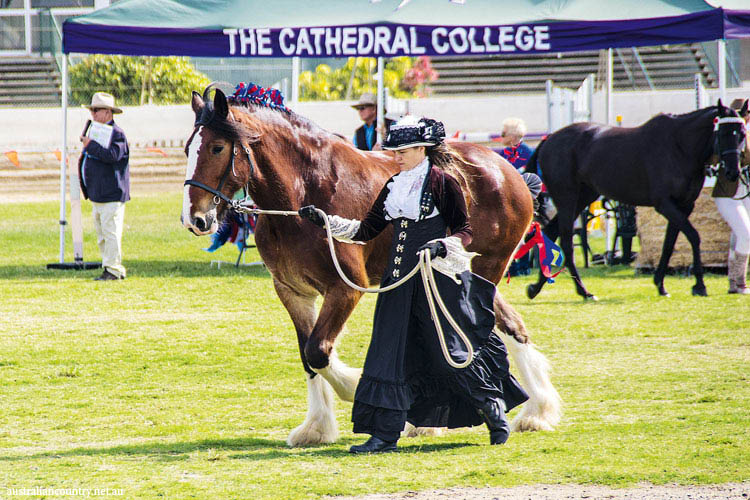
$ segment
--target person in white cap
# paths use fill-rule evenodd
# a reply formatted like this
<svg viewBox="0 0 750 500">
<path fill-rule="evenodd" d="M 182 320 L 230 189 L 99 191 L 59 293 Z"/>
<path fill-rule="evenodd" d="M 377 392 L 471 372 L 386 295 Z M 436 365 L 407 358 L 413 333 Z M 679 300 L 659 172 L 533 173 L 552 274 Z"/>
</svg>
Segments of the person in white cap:
<svg viewBox="0 0 750 500">
<path fill-rule="evenodd" d="M 92 97 L 91 104 L 86 107 L 90 110 L 92 121 L 106 126 L 98 127 L 99 133 L 92 133 L 93 128 L 89 127 L 80 138 L 83 148 L 79 161 L 79 178 L 84 197 L 91 200 L 93 218 L 102 259 L 103 273 L 95 280 L 121 280 L 126 278 L 126 270 L 122 263 L 122 251 L 121 246 L 124 223 L 125 203 L 130 200 L 129 163 L 129 146 L 123 130 L 114 123 L 113 114 L 122 113 L 121 109 L 115 106 L 115 100 L 112 95 L 104 92 L 97 92 Z"/>
<path fill-rule="evenodd" d="M 453 170 L 460 159 L 443 141 L 445 133 L 443 124 L 432 119 L 407 116 L 392 126 L 382 147 L 392 151 L 400 172 L 388 180 L 363 221 L 351 220 L 335 215 L 328 215 L 333 237 L 346 242 L 369 241 L 391 225 L 394 231 L 388 265 L 381 282 L 381 287 L 388 286 L 404 278 L 417 263 L 419 251 L 428 250 L 433 259 L 434 277 L 442 300 L 472 345 L 475 355 L 469 360 L 469 350 L 443 316 L 440 320 L 445 337 L 445 347 L 455 364 L 470 361 L 463 369 L 451 366 L 444 355 L 420 275 L 413 276 L 395 288 L 378 295 L 371 341 L 355 395 L 352 412 L 353 432 L 371 435 L 365 443 L 350 447 L 350 453 L 380 453 L 393 451 L 407 420 L 417 427 L 461 427 L 478 425 L 485 422 L 490 432 L 490 444 L 505 444 L 511 430 L 504 413 L 529 398 L 510 372 L 505 345 L 493 331 L 495 320 L 493 312 L 494 284 L 470 272 L 469 263 L 474 254 L 465 250 L 473 235 L 462 190 L 458 182 L 446 169 Z M 312 205 L 299 209 L 300 215 L 319 225 L 325 224 L 323 218 Z"/>
<path fill-rule="evenodd" d="M 381 149 L 379 136 L 383 135 L 377 129 L 377 104 L 375 94 L 367 92 L 361 95 L 359 101 L 355 104 L 351 106 L 358 111 L 360 119 L 365 123 L 355 130 L 353 142 L 358 149 L 368 151 Z M 386 118 L 385 120 L 386 134 L 394 120 Z"/>
</svg>

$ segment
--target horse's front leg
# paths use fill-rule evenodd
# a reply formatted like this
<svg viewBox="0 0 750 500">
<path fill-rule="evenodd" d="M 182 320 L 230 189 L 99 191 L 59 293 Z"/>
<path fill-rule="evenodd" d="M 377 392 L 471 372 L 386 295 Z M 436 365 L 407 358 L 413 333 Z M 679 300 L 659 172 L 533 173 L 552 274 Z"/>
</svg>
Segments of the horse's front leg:
<svg viewBox="0 0 750 500">
<path fill-rule="evenodd" d="M 657 207 L 657 211 L 667 218 L 669 222 L 662 255 L 659 264 L 662 280 L 666 270 L 667 264 L 672 253 L 677 236 L 677 231 L 683 232 L 691 245 L 693 256 L 693 271 L 696 277 L 696 282 L 692 289 L 692 294 L 698 296 L 707 296 L 707 292 L 703 278 L 703 271 L 700 253 L 700 238 L 699 234 L 689 220 L 689 216 L 692 211 L 694 203 L 682 210 L 673 203 L 669 202 Z M 664 252 L 667 248 L 668 239 L 670 239 L 670 225 L 675 227 L 671 230 L 675 232 L 669 247 L 669 254 L 665 257 Z"/>
<path fill-rule="evenodd" d="M 361 297 L 362 293 L 348 287 L 344 282 L 333 286 L 327 291 L 315 325 L 304 349 L 305 358 L 313 370 L 323 376 L 333 388 L 341 399 L 348 401 L 353 401 L 355 392 L 362 370 L 349 367 L 339 360 L 335 350 L 335 341 L 352 311 Z"/>
<path fill-rule="evenodd" d="M 679 232 L 679 230 L 676 224 L 668 220 L 663 246 L 659 262 L 653 278 L 655 284 L 658 290 L 659 295 L 666 297 L 671 296 L 666 290 L 664 284 L 664 279 L 669 261 L 671 257 Z"/>
<path fill-rule="evenodd" d="M 312 290 L 307 296 L 300 293 L 274 279 L 274 286 L 281 301 L 289 313 L 296 330 L 301 359 L 306 375 L 308 394 L 308 409 L 305 421 L 292 431 L 287 438 L 287 445 L 292 446 L 300 446 L 335 442 L 338 436 L 338 431 L 334 411 L 334 397 L 330 385 L 313 371 L 304 356 L 304 348 L 315 324 L 316 315 L 314 302 L 316 296 Z"/>
</svg>

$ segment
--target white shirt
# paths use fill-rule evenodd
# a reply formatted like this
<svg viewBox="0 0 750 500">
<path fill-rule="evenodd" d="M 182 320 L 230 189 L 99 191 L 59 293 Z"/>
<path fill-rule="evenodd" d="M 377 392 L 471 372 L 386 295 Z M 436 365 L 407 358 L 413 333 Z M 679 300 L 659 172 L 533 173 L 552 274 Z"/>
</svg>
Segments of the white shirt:
<svg viewBox="0 0 750 500">
<path fill-rule="evenodd" d="M 421 163 L 409 170 L 405 170 L 394 176 L 387 186 L 389 191 L 384 203 L 385 213 L 386 219 L 395 219 L 403 217 L 413 220 L 417 220 L 420 213 L 420 205 L 422 189 L 429 169 L 429 159 L 425 158 Z M 437 208 L 426 218 L 430 218 L 438 214 Z"/>
</svg>

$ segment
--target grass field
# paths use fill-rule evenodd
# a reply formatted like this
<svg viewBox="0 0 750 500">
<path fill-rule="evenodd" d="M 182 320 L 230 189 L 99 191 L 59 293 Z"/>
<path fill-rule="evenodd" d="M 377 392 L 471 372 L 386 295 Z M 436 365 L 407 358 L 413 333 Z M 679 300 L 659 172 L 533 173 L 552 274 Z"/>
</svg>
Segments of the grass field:
<svg viewBox="0 0 750 500">
<path fill-rule="evenodd" d="M 305 418 L 306 387 L 291 323 L 273 291 L 269 275 L 260 268 L 209 267 L 210 259 L 235 260 L 238 250 L 229 244 L 213 255 L 200 251 L 210 240 L 192 236 L 179 225 L 180 195 L 136 197 L 127 205 L 124 256 L 129 275 L 124 282 L 93 282 L 100 271 L 50 271 L 44 265 L 58 260 L 58 208 L 56 202 L 0 205 L 0 499 L 12 488 L 107 488 L 122 498 L 289 499 L 465 486 L 506 486 L 541 483 L 591 483 L 620 487 L 640 482 L 702 484 L 750 480 L 750 329 L 748 322 L 750 299 L 726 293 L 726 276 L 707 275 L 708 299 L 689 296 L 694 279 L 668 275 L 665 283 L 673 298 L 659 298 L 649 276 L 636 276 L 629 267 L 583 269 L 586 286 L 601 299 L 599 303 L 583 303 L 565 275 L 530 302 L 523 293 L 530 276 L 499 284 L 499 290 L 523 315 L 534 341 L 553 366 L 553 380 L 564 401 L 564 420 L 555 432 L 514 434 L 504 447 L 490 447 L 485 427 L 452 431 L 443 436 L 402 439 L 400 452 L 386 456 L 350 456 L 346 449 L 364 438 L 351 434 L 350 403 L 336 402 L 341 438 L 336 444 L 290 450 L 284 443 L 287 434 Z M 360 367 L 367 347 L 375 298 L 367 295 L 354 312 L 339 348 L 342 360 Z M 85 260 L 99 260 L 87 202 L 84 206 Z"/>
</svg>

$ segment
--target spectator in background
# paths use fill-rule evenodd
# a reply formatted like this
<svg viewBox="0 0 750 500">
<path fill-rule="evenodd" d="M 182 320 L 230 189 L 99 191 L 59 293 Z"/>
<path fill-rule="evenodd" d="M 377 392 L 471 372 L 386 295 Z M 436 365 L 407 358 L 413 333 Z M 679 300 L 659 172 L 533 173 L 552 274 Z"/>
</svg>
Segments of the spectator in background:
<svg viewBox="0 0 750 500">
<path fill-rule="evenodd" d="M 534 151 L 535 150 L 522 141 L 527 132 L 527 128 L 525 123 L 522 119 L 510 117 L 504 120 L 502 124 L 501 141 L 504 147 L 500 154 L 518 170 L 523 170 Z M 541 176 L 539 172 L 531 172 L 536 174 Z"/>
<path fill-rule="evenodd" d="M 750 290 L 746 285 L 746 278 L 748 266 L 748 258 L 750 254 L 750 199 L 747 187 L 738 179 L 732 182 L 727 179 L 722 165 L 718 173 L 717 178 L 712 194 L 718 210 L 731 229 L 728 263 L 728 274 L 729 286 L 728 293 L 750 295 Z M 744 119 L 746 124 L 750 121 L 750 113 L 747 100 L 736 99 L 731 103 L 730 108 L 737 110 L 740 116 Z M 745 149 L 741 158 L 743 164 L 750 162 L 750 150 L 746 140 Z"/>
<path fill-rule="evenodd" d="M 525 166 L 535 150 L 523 142 L 523 138 L 526 134 L 527 130 L 526 124 L 522 119 L 511 117 L 504 120 L 502 124 L 501 141 L 504 147 L 499 153 L 520 172 L 525 172 Z M 510 276 L 525 275 L 530 275 L 530 258 L 528 253 L 522 257 L 513 261 L 509 269 Z M 535 202 L 535 212 L 538 211 L 538 202 Z M 537 174 L 541 178 L 540 173 L 534 172 L 530 173 Z"/>
<path fill-rule="evenodd" d="M 385 131 L 376 131 L 377 107 L 377 103 L 375 95 L 368 92 L 361 95 L 359 101 L 352 107 L 358 111 L 360 119 L 365 123 L 355 131 L 353 143 L 358 149 L 367 151 L 374 150 L 381 150 L 380 142 L 382 137 L 387 133 L 393 120 L 385 118 Z"/>
<path fill-rule="evenodd" d="M 129 147 L 124 132 L 113 120 L 113 114 L 123 113 L 121 109 L 116 107 L 114 96 L 104 92 L 97 92 L 92 97 L 91 104 L 87 106 L 94 122 L 112 127 L 107 135 L 107 127 L 101 128 L 106 132 L 96 135 L 92 140 L 89 126 L 80 138 L 83 148 L 79 161 L 79 177 L 84 197 L 92 201 L 92 213 L 102 260 L 103 273 L 95 280 L 121 280 L 126 278 L 126 270 L 122 263 L 121 243 L 124 223 L 125 203 L 130 200 L 129 189 Z M 96 141 L 107 142 L 102 144 Z"/>
</svg>

